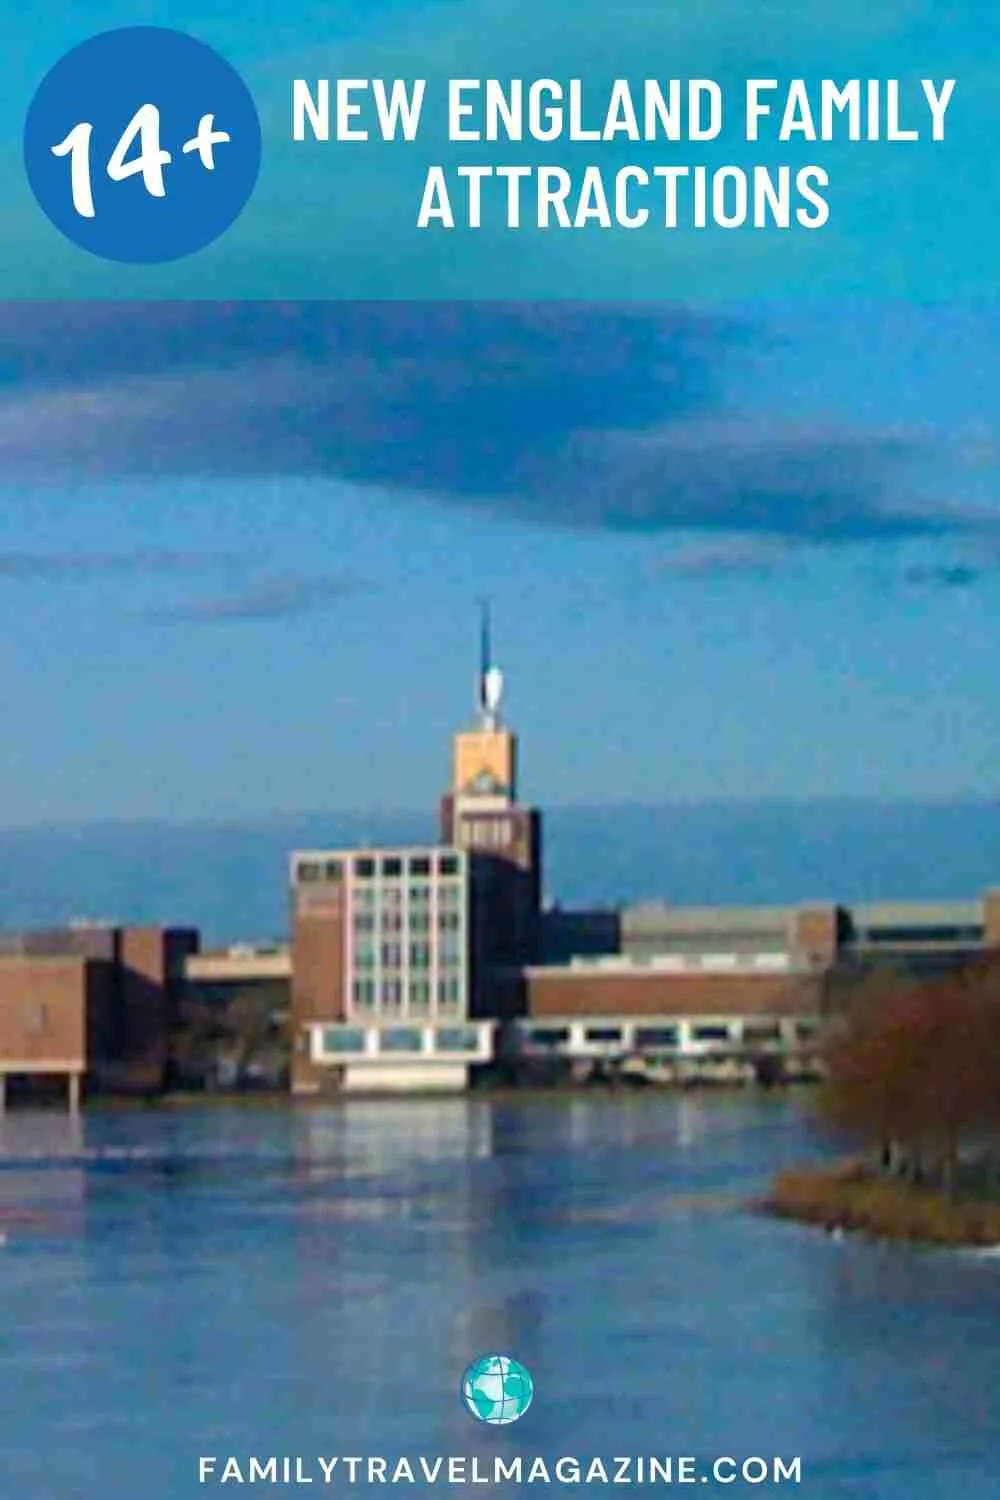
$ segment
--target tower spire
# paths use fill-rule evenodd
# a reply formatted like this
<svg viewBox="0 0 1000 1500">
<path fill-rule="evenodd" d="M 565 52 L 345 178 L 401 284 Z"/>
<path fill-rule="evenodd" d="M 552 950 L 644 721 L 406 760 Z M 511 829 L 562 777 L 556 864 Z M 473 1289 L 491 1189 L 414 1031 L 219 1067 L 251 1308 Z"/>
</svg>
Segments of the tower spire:
<svg viewBox="0 0 1000 1500">
<path fill-rule="evenodd" d="M 503 691 L 503 675 L 492 659 L 492 640 L 490 604 L 488 600 L 482 600 L 480 608 L 480 668 L 478 690 L 478 706 L 481 726 L 488 730 L 495 730 L 500 722 L 499 712 Z"/>
<path fill-rule="evenodd" d="M 486 711 L 486 683 L 487 675 L 492 664 L 491 659 L 491 621 L 489 600 L 483 599 L 480 603 L 480 664 L 479 687 L 479 703 L 481 714 Z"/>
</svg>

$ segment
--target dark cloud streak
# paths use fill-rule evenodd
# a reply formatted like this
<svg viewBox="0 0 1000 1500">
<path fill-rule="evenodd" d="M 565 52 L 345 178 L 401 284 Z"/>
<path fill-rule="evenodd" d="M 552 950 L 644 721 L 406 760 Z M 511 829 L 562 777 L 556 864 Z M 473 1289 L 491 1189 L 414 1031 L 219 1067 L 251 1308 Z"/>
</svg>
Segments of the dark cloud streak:
<svg viewBox="0 0 1000 1500">
<path fill-rule="evenodd" d="M 63 581 L 74 582 L 106 577 L 198 574 L 247 563 L 247 554 L 219 553 L 200 553 L 195 551 L 147 548 L 128 551 L 55 551 L 46 553 L 10 550 L 0 551 L 0 582 Z"/>
<path fill-rule="evenodd" d="M 764 346 L 761 329 L 689 308 L 512 304 L 121 304 L 0 306 L 0 464 L 8 479 L 111 478 L 134 476 L 321 477 L 430 498 L 543 526 L 654 534 L 699 531 L 826 544 L 982 534 L 996 521 L 918 491 L 940 444 L 910 433 L 761 421 L 745 402 L 753 383 L 752 351 Z"/>
<path fill-rule="evenodd" d="M 259 579 L 234 592 L 177 604 L 146 612 L 143 617 L 150 622 L 163 625 L 214 625 L 270 622 L 291 619 L 328 610 L 337 606 L 348 596 L 365 588 L 361 581 L 349 578 L 309 578 L 296 575 L 284 574 Z"/>
</svg>

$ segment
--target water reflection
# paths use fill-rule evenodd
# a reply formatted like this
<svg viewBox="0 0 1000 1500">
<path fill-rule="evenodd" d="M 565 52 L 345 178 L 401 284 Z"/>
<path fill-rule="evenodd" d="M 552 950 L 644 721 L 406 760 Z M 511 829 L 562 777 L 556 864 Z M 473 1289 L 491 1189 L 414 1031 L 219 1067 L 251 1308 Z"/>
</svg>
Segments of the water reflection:
<svg viewBox="0 0 1000 1500">
<path fill-rule="evenodd" d="M 102 1499 L 204 1500 L 194 1474 L 198 1453 L 660 1452 L 802 1454 L 808 1495 L 924 1499 L 957 1491 L 990 1494 L 1000 1418 L 993 1377 L 1000 1354 L 1000 1259 L 886 1250 L 822 1236 L 747 1213 L 743 1203 L 776 1168 L 822 1147 L 800 1102 L 747 1095 L 363 1103 L 327 1108 L 88 1114 L 83 1120 L 11 1113 L 0 1128 L 0 1217 L 7 1216 L 8 1242 L 0 1253 L 0 1402 L 10 1451 L 4 1474 L 20 1500 L 79 1500 L 98 1473 Z M 518 1428 L 497 1432 L 472 1423 L 457 1396 L 466 1362 L 493 1349 L 515 1354 L 535 1373 L 537 1400 Z"/>
</svg>

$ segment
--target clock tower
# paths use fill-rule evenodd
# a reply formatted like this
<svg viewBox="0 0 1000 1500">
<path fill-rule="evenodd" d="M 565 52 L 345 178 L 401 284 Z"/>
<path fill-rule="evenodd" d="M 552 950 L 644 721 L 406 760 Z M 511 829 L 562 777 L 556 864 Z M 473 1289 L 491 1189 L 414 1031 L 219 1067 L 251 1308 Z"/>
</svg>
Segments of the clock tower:
<svg viewBox="0 0 1000 1500">
<path fill-rule="evenodd" d="M 539 812 L 518 801 L 518 738 L 505 723 L 502 712 L 505 684 L 502 672 L 493 660 L 489 609 L 483 605 L 480 632 L 480 657 L 474 725 L 454 735 L 451 784 L 441 803 L 441 831 L 444 842 L 471 851 L 480 912 L 480 958 L 487 967 L 521 967 L 535 957 L 541 900 L 541 818 Z"/>
</svg>

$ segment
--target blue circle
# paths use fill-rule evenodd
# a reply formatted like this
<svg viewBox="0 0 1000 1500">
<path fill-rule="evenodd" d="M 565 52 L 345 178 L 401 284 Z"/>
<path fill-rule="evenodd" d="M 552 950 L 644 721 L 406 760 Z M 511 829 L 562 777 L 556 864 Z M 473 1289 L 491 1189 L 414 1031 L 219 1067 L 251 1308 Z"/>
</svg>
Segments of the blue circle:
<svg viewBox="0 0 1000 1500">
<path fill-rule="evenodd" d="M 66 54 L 43 79 L 28 110 L 24 133 L 24 161 L 30 185 L 44 213 L 67 238 L 91 253 L 113 261 L 142 264 L 172 261 L 196 252 L 218 238 L 237 218 L 253 191 L 261 164 L 261 127 L 253 99 L 238 73 L 210 47 L 178 30 L 156 27 L 129 27 L 97 35 Z M 151 170 L 127 172 L 146 154 Z M 155 165 L 156 133 L 159 150 L 171 159 Z M 117 150 L 118 168 L 109 174 Z M 210 140 L 221 133 L 229 140 Z"/>
<path fill-rule="evenodd" d="M 492 1425 L 508 1425 L 520 1419 L 532 1403 L 534 1392 L 533 1379 L 525 1366 L 506 1354 L 489 1354 L 474 1361 L 466 1368 L 461 1381 L 461 1399 L 469 1413 L 478 1421 Z"/>
</svg>

